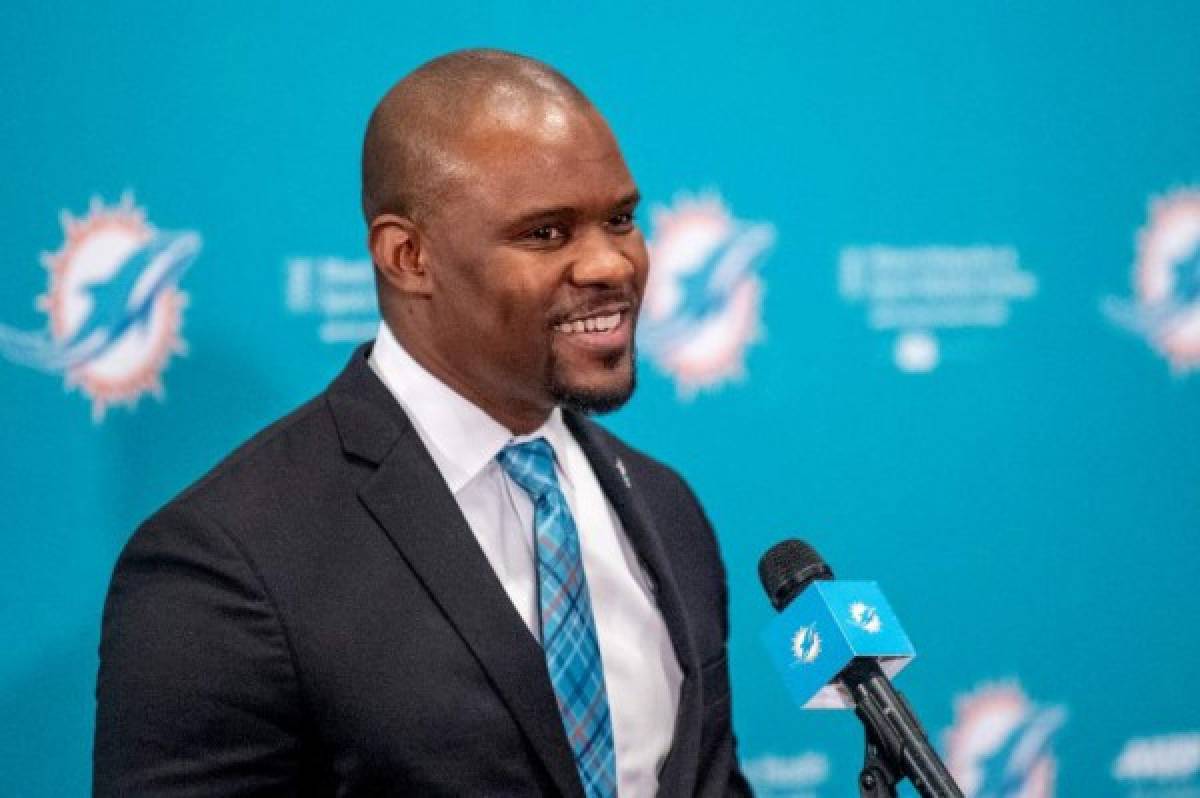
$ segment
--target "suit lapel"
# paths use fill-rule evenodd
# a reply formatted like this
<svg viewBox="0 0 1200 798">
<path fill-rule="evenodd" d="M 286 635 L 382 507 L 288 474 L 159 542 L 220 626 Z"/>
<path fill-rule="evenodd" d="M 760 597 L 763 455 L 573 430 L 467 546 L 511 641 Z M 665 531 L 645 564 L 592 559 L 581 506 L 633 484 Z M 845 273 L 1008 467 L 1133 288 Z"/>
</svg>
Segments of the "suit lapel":
<svg viewBox="0 0 1200 798">
<path fill-rule="evenodd" d="M 693 793 L 698 764 L 702 715 L 700 668 L 688 623 L 686 609 L 671 565 L 662 544 L 662 539 L 641 499 L 625 465 L 598 427 L 573 412 L 564 412 L 564 419 L 586 455 L 606 496 L 613 506 L 634 549 L 653 582 L 657 601 L 683 675 L 673 745 L 660 774 L 660 794 L 689 795 Z"/>
<path fill-rule="evenodd" d="M 360 349 L 350 367 L 332 386 L 328 397 L 346 452 L 378 464 L 373 474 L 359 487 L 360 498 L 477 659 L 564 796 L 584 795 L 546 668 L 543 651 L 524 624 L 485 557 L 446 484 L 403 411 L 365 363 L 366 351 Z"/>
</svg>

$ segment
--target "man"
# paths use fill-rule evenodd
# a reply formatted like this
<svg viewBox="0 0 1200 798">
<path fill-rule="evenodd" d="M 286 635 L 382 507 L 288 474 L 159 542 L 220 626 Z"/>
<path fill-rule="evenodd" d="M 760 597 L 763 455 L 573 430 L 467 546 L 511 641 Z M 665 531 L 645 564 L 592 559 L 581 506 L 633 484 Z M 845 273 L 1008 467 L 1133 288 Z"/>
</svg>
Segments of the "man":
<svg viewBox="0 0 1200 798">
<path fill-rule="evenodd" d="M 711 529 L 691 491 L 672 471 L 627 447 L 582 416 L 622 405 L 634 388 L 634 324 L 647 274 L 647 250 L 632 217 L 639 197 L 613 136 L 597 111 L 567 79 L 545 64 L 498 51 L 464 51 L 433 60 L 403 79 L 381 100 L 368 125 L 363 154 L 363 200 L 383 322 L 373 347 L 364 347 L 324 393 L 255 438 L 139 528 L 118 562 L 103 619 L 95 757 L 95 792 L 102 795 L 720 795 L 749 793 L 737 766 L 730 716 L 725 579 Z"/>
</svg>

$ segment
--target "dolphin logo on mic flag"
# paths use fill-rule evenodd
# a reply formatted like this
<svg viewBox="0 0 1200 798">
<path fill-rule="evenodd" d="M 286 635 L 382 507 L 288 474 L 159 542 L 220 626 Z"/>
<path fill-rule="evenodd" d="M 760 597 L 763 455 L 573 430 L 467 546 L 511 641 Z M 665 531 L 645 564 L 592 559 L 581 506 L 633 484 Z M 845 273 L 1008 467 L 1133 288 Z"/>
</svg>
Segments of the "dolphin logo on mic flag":
<svg viewBox="0 0 1200 798">
<path fill-rule="evenodd" d="M 854 706 L 844 688 L 834 680 L 838 673 L 856 657 L 878 658 L 880 666 L 889 677 L 894 677 L 915 655 L 914 648 L 875 582 L 818 580 L 812 583 L 772 620 L 761 636 L 772 660 L 796 702 L 806 709 L 845 709 Z"/>
</svg>

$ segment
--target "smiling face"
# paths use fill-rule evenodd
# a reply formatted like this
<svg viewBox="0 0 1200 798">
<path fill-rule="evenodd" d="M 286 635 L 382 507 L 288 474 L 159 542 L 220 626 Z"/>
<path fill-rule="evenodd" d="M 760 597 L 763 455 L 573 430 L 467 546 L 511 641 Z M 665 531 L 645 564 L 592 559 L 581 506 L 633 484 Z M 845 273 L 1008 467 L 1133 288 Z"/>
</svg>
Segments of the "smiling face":
<svg viewBox="0 0 1200 798">
<path fill-rule="evenodd" d="M 389 319 L 408 351 L 431 372 L 515 432 L 527 432 L 539 426 L 557 403 L 593 411 L 612 409 L 628 399 L 634 384 L 634 327 L 648 271 L 646 246 L 633 218 L 639 194 L 610 130 L 594 109 L 550 98 L 517 102 L 501 93 L 470 118 L 448 148 L 452 175 L 435 209 L 414 228 L 414 263 L 424 277 L 422 303 L 407 303 Z"/>
</svg>

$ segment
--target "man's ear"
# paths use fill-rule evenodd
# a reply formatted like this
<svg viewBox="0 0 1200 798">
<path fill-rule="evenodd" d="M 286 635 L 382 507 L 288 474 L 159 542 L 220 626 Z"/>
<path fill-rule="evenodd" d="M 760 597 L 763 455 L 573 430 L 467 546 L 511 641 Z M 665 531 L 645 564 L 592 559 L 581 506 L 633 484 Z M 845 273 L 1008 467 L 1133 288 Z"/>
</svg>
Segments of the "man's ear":
<svg viewBox="0 0 1200 798">
<path fill-rule="evenodd" d="M 385 213 L 377 216 L 371 221 L 368 234 L 368 246 L 375 266 L 383 279 L 397 291 L 403 294 L 429 296 L 432 289 L 430 276 L 426 267 L 427 253 L 423 252 L 421 233 L 410 219 L 396 214 Z"/>
</svg>

